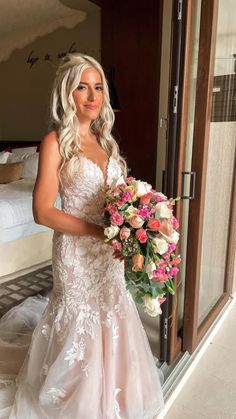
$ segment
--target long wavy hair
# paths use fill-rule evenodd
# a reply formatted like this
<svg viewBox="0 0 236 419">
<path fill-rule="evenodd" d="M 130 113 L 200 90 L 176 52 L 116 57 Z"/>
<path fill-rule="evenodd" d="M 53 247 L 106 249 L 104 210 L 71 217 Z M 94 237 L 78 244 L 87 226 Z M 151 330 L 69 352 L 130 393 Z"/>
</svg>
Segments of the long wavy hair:
<svg viewBox="0 0 236 419">
<path fill-rule="evenodd" d="M 60 169 L 60 179 L 62 172 L 69 178 L 73 178 L 74 173 L 80 169 L 80 158 L 83 154 L 80 144 L 80 124 L 76 114 L 77 110 L 72 93 L 78 87 L 81 77 L 83 71 L 89 68 L 94 68 L 100 73 L 102 81 L 104 96 L 104 101 L 99 115 L 96 120 L 91 121 L 90 130 L 95 134 L 100 145 L 105 150 L 107 154 L 117 160 L 121 167 L 122 172 L 126 177 L 127 171 L 127 167 L 125 159 L 121 156 L 118 145 L 111 133 L 115 118 L 114 113 L 110 104 L 108 83 L 101 65 L 93 57 L 79 53 L 67 54 L 62 60 L 57 70 L 52 92 L 51 97 L 51 127 L 57 132 L 60 153 L 62 157 L 62 163 Z"/>
</svg>

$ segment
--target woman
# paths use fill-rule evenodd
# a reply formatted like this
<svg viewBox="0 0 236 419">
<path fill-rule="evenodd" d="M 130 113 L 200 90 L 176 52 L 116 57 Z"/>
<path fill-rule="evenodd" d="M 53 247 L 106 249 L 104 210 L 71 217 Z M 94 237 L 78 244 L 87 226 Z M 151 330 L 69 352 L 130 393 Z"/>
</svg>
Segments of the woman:
<svg viewBox="0 0 236 419">
<path fill-rule="evenodd" d="M 17 380 L 18 388 L 10 418 L 25 419 L 29 418 L 94 419 L 153 419 L 164 405 L 159 375 L 141 322 L 131 295 L 126 289 L 124 277 L 124 263 L 119 252 L 113 253 L 112 247 L 104 243 L 104 233 L 102 213 L 104 198 L 103 186 L 108 185 L 122 174 L 126 175 L 126 164 L 111 133 L 114 117 L 109 101 L 108 87 L 102 68 L 94 58 L 80 54 L 69 54 L 63 61 L 58 70 L 53 90 L 51 108 L 54 129 L 42 140 L 38 174 L 33 195 L 33 211 L 36 222 L 54 229 L 52 262 L 53 268 L 53 289 L 47 306 L 33 333 L 31 345 Z M 53 207 L 59 190 L 61 196 L 62 210 Z"/>
</svg>

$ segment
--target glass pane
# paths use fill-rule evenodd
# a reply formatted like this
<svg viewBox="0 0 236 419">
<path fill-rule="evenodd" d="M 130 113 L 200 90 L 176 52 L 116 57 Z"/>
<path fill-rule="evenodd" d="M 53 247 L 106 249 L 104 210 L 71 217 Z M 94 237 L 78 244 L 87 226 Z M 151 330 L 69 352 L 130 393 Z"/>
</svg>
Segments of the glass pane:
<svg viewBox="0 0 236 419">
<path fill-rule="evenodd" d="M 193 135 L 194 121 L 195 105 L 196 89 L 197 67 L 198 61 L 199 39 L 200 22 L 201 0 L 196 0 L 193 21 L 194 22 L 192 48 L 191 76 L 190 83 L 189 106 L 187 130 L 187 136 L 185 154 L 185 162 L 184 171 L 191 171 L 192 152 L 193 144 Z M 180 270 L 179 277 L 180 283 L 178 297 L 178 330 L 182 327 L 183 323 L 184 303 L 184 299 L 186 267 L 186 257 L 187 245 L 188 227 L 189 205 L 189 199 L 182 199 L 182 218 L 180 226 L 181 242 L 181 254 L 182 262 L 180 265 Z M 185 178 L 184 190 L 187 192 L 182 193 L 185 195 L 189 192 L 190 188 L 189 182 L 190 180 L 188 175 Z"/>
<path fill-rule="evenodd" d="M 223 293 L 224 289 L 226 258 L 232 189 L 234 176 L 234 168 L 236 144 L 236 82 L 235 73 L 236 69 L 234 56 L 236 41 L 236 9 L 232 0 L 220 0 L 219 4 L 214 77 L 214 86 L 212 96 L 212 111 L 210 128 L 209 145 L 207 160 L 207 170 L 204 217 L 203 224 L 202 257 L 200 271 L 200 286 L 198 324 L 202 322 Z"/>
</svg>

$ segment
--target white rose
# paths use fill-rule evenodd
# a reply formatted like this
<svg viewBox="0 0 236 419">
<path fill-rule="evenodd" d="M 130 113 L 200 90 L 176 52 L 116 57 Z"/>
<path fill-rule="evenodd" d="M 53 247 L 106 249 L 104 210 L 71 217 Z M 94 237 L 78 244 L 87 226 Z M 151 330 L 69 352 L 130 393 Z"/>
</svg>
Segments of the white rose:
<svg viewBox="0 0 236 419">
<path fill-rule="evenodd" d="M 131 205 L 130 205 L 126 211 L 125 212 L 125 219 L 128 220 L 133 216 L 137 214 L 138 210 L 138 209 Z"/>
<path fill-rule="evenodd" d="M 147 265 L 146 272 L 148 275 L 149 279 L 152 279 L 154 275 L 153 276 L 153 272 L 156 268 L 156 266 L 154 262 L 149 262 Z"/>
<path fill-rule="evenodd" d="M 119 232 L 119 227 L 117 226 L 109 226 L 111 227 L 106 227 L 104 230 L 104 234 L 106 235 L 109 240 L 115 237 Z"/>
<path fill-rule="evenodd" d="M 162 218 L 167 218 L 167 219 L 171 217 L 172 215 L 172 211 L 167 205 L 168 201 L 164 202 L 165 201 L 157 203 L 155 207 L 156 209 L 159 213 L 159 217 Z"/>
<path fill-rule="evenodd" d="M 144 301 L 143 305 L 144 311 L 145 312 L 152 317 L 156 317 L 157 315 L 162 313 L 162 311 L 160 307 L 160 304 L 157 298 L 152 298 L 151 295 L 147 294 L 144 297 Z"/>
<path fill-rule="evenodd" d="M 170 237 L 172 243 L 177 244 L 177 243 L 179 240 L 179 238 L 180 234 L 176 231 L 174 231 Z"/>
<path fill-rule="evenodd" d="M 125 181 L 123 176 L 120 176 L 120 177 L 112 182 L 111 187 L 113 187 L 117 186 L 121 184 L 125 184 Z"/>
<path fill-rule="evenodd" d="M 133 216 L 129 219 L 129 221 L 130 225 L 134 228 L 138 229 L 141 228 L 144 223 L 144 222 L 143 218 L 137 215 Z"/>
<path fill-rule="evenodd" d="M 154 248 L 154 250 L 156 253 L 163 254 L 167 251 L 168 247 L 168 244 L 165 239 L 160 238 L 156 237 L 152 239 L 152 243 Z"/>
<path fill-rule="evenodd" d="M 165 235 L 164 233 L 160 232 L 167 242 L 176 244 L 178 243 L 180 234 L 176 231 L 175 231 L 169 236 Z"/>
<path fill-rule="evenodd" d="M 138 181 L 134 181 L 136 182 L 132 182 L 132 185 L 134 185 L 136 189 L 137 198 L 138 197 L 140 197 L 148 193 L 152 188 L 152 186 L 146 182 Z"/>
</svg>

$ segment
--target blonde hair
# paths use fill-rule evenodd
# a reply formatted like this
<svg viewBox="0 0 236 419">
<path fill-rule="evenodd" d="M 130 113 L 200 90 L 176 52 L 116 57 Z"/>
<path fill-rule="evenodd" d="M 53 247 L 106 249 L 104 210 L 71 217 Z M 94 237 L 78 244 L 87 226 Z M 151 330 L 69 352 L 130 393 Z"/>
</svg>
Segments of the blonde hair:
<svg viewBox="0 0 236 419">
<path fill-rule="evenodd" d="M 100 73 L 102 81 L 104 96 L 104 101 L 98 118 L 92 122 L 90 126 L 91 132 L 95 134 L 101 147 L 107 152 L 107 154 L 117 160 L 121 167 L 122 172 L 126 177 L 127 171 L 127 167 L 125 159 L 120 155 L 119 148 L 111 133 L 115 118 L 114 113 L 110 104 L 108 83 L 101 65 L 92 57 L 77 52 L 72 54 L 67 54 L 63 59 L 57 70 L 51 97 L 51 121 L 53 129 L 57 132 L 60 152 L 62 159 L 60 174 L 62 171 L 67 177 L 72 178 L 75 171 L 79 170 L 80 164 L 80 160 L 78 157 L 83 155 L 80 144 L 80 124 L 76 114 L 77 110 L 72 93 L 78 87 L 82 73 L 86 69 L 93 67 Z"/>
</svg>

